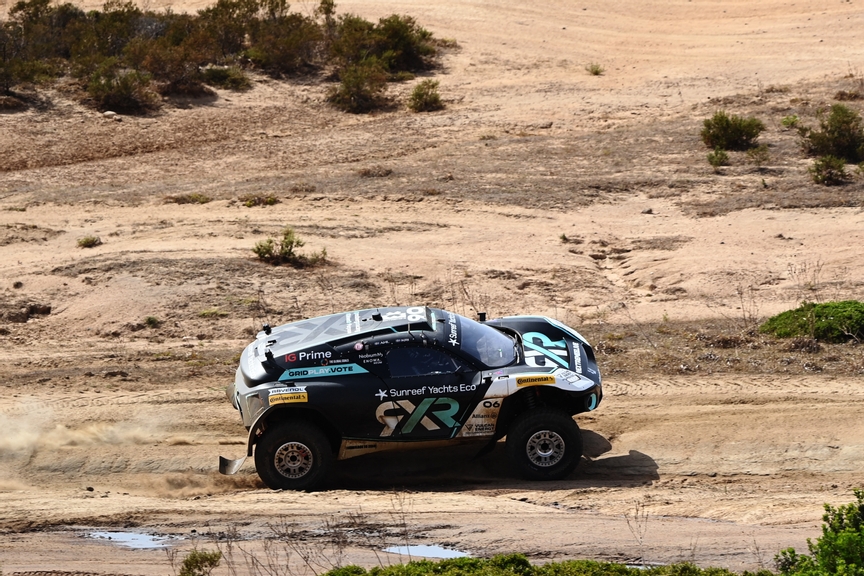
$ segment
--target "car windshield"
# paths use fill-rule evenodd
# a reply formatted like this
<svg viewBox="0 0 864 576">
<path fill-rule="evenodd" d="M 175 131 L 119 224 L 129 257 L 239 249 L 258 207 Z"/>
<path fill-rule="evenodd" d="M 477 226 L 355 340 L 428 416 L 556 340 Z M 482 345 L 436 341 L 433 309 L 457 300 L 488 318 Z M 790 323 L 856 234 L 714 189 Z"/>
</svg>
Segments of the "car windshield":
<svg viewBox="0 0 864 576">
<path fill-rule="evenodd" d="M 464 317 L 460 317 L 461 329 L 461 350 L 480 361 L 483 365 L 493 368 L 503 367 L 512 363 L 515 358 L 515 340 L 503 333 L 489 326 L 474 321 Z"/>
</svg>

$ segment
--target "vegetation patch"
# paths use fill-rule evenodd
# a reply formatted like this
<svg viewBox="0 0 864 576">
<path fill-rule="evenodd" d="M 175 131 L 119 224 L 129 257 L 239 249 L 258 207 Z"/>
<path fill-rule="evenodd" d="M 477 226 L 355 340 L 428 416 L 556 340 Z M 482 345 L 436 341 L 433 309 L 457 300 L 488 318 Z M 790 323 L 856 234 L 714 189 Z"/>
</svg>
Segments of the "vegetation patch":
<svg viewBox="0 0 864 576">
<path fill-rule="evenodd" d="M 837 507 L 825 504 L 823 518 L 822 535 L 814 542 L 808 539 L 808 547 L 810 554 L 797 554 L 793 548 L 786 549 L 774 558 L 777 568 L 781 576 L 815 576 L 842 575 L 856 576 L 864 573 L 864 490 L 854 489 L 854 494 L 857 501 Z"/>
<path fill-rule="evenodd" d="M 408 108 L 415 112 L 426 112 L 444 109 L 444 105 L 438 92 L 439 82 L 427 79 L 419 83 L 413 90 L 408 103 Z"/>
<path fill-rule="evenodd" d="M 585 70 L 592 76 L 599 76 L 603 74 L 605 70 L 600 64 L 592 62 L 585 66 Z"/>
<path fill-rule="evenodd" d="M 279 203 L 281 201 L 275 195 L 269 194 L 265 195 L 259 194 L 249 194 L 240 197 L 239 200 L 245 207 L 268 206 L 272 206 Z"/>
<path fill-rule="evenodd" d="M 859 341 L 864 338 L 864 303 L 853 300 L 848 301 L 830 302 L 820 304 L 805 302 L 798 308 L 773 316 L 759 327 L 760 332 L 774 335 L 779 338 L 809 338 L 821 341 L 838 343 L 852 340 Z"/>
<path fill-rule="evenodd" d="M 252 85 L 249 79 L 240 67 L 232 66 L 230 67 L 207 67 L 202 73 L 203 80 L 206 84 L 220 88 L 238 91 L 244 91 L 250 89 Z"/>
<path fill-rule="evenodd" d="M 850 163 L 856 163 L 864 161 L 864 125 L 858 112 L 842 104 L 833 104 L 827 114 L 824 110 L 819 113 L 819 128 L 799 127 L 799 132 L 805 152 L 814 156 L 831 156 L 842 159 Z"/>
<path fill-rule="evenodd" d="M 746 150 L 753 147 L 756 139 L 761 132 L 765 130 L 765 125 L 759 120 L 753 117 L 745 118 L 734 115 L 729 115 L 723 110 L 716 112 L 712 118 L 704 120 L 701 135 L 703 142 L 708 146 L 715 149 L 719 148 L 723 150 Z"/>
<path fill-rule="evenodd" d="M 83 248 L 90 248 L 98 246 L 103 243 L 100 237 L 92 235 L 88 235 L 77 240 L 78 247 Z"/>
<path fill-rule="evenodd" d="M 812 178 L 814 183 L 829 186 L 841 185 L 847 182 L 851 179 L 845 168 L 846 162 L 842 159 L 831 155 L 827 155 L 816 159 L 808 171 Z"/>
<path fill-rule="evenodd" d="M 158 94 L 199 97 L 214 94 L 209 85 L 234 90 L 246 90 L 252 86 L 242 68 L 261 70 L 275 77 L 315 73 L 327 67 L 334 67 L 341 83 L 329 100 L 339 107 L 355 113 L 370 110 L 386 103 L 380 96 L 388 79 L 399 81 L 413 78 L 416 71 L 433 68 L 440 44 L 410 16 L 392 15 L 373 23 L 352 14 L 336 17 L 334 0 L 322 0 L 312 13 L 291 12 L 287 0 L 222 0 L 192 15 L 139 8 L 129 0 L 108 0 L 101 10 L 84 11 L 70 3 L 52 4 L 51 0 L 19 0 L 9 9 L 8 18 L 0 21 L 0 107 L 11 110 L 19 103 L 12 91 L 18 85 L 46 82 L 71 74 L 88 93 L 87 101 L 102 110 L 141 112 L 160 105 Z"/>
<path fill-rule="evenodd" d="M 306 255 L 300 253 L 296 251 L 306 243 L 298 237 L 292 227 L 284 227 L 281 239 L 275 239 L 271 237 L 257 243 L 253 249 L 253 251 L 259 259 L 274 265 L 287 264 L 296 267 L 312 267 L 322 265 L 327 262 L 327 253 L 325 248 L 318 252 Z"/>
<path fill-rule="evenodd" d="M 165 197 L 164 201 L 167 203 L 182 204 L 205 204 L 210 202 L 213 198 L 200 193 L 192 193 L 188 194 L 174 195 Z"/>
</svg>

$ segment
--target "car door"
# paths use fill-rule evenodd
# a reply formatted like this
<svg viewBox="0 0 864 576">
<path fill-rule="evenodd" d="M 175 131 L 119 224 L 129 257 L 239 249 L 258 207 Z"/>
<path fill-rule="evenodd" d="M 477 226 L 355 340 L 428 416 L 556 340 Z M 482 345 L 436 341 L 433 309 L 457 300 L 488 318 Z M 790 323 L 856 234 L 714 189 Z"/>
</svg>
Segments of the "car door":
<svg viewBox="0 0 864 576">
<path fill-rule="evenodd" d="M 388 375 L 383 378 L 386 388 L 379 391 L 381 402 L 375 415 L 382 427 L 380 437 L 396 440 L 422 440 L 445 439 L 454 437 L 464 423 L 464 418 L 472 404 L 479 382 L 479 373 L 462 360 L 442 350 L 429 346 L 414 345 L 394 348 L 386 353 Z"/>
</svg>

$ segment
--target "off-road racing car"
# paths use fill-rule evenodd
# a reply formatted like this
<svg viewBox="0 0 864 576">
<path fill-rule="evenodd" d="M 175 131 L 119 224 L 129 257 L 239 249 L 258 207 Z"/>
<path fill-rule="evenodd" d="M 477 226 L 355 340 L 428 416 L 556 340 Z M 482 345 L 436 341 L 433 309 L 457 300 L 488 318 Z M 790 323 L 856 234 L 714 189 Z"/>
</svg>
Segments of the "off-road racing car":
<svg viewBox="0 0 864 576">
<path fill-rule="evenodd" d="M 384 450 L 426 448 L 471 441 L 485 442 L 488 449 L 506 435 L 506 451 L 518 473 L 530 479 L 560 479 L 574 470 L 582 455 L 582 439 L 572 415 L 596 409 L 602 398 L 601 379 L 591 346 L 574 330 L 553 319 L 535 316 L 518 316 L 476 321 L 445 310 L 416 306 L 360 310 L 299 321 L 272 328 L 267 324 L 242 354 L 236 377 L 226 393 L 249 431 L 247 457 L 254 455 L 259 478 L 271 489 L 312 489 L 322 483 L 335 461 Z M 246 459 L 230 460 L 220 457 L 220 473 L 234 474 Z"/>
</svg>

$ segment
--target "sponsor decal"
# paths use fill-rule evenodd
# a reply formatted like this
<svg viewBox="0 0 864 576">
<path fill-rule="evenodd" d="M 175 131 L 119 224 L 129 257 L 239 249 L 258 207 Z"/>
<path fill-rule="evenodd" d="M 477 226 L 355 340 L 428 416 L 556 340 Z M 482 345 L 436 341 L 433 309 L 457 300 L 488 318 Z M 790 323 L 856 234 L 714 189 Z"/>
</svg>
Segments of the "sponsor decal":
<svg viewBox="0 0 864 576">
<path fill-rule="evenodd" d="M 564 368 L 568 368 L 568 349 L 567 342 L 563 340 L 554 341 L 545 334 L 538 332 L 528 332 L 523 334 L 523 345 L 525 350 L 526 360 L 526 364 L 533 367 L 545 367 L 549 361 Z"/>
<path fill-rule="evenodd" d="M 279 378 L 280 381 L 323 377 L 369 373 L 366 369 L 356 364 L 342 364 L 344 365 L 288 369 Z"/>
<path fill-rule="evenodd" d="M 437 395 L 442 394 L 467 393 L 476 391 L 477 384 L 467 384 L 463 383 L 458 385 L 424 386 L 414 389 L 400 389 L 392 388 L 388 391 L 381 390 L 375 395 L 382 399 L 389 396 L 396 398 L 410 396 L 425 396 L 428 394 L 433 394 Z"/>
<path fill-rule="evenodd" d="M 345 315 L 346 329 L 346 333 L 350 334 L 362 331 L 361 330 L 361 324 L 360 315 L 359 311 L 355 312 L 350 312 Z"/>
<path fill-rule="evenodd" d="M 332 351 L 302 351 L 297 353 L 290 353 L 285 356 L 285 360 L 289 363 L 310 361 L 317 360 L 321 362 L 321 364 L 326 365 L 330 360 L 332 356 Z"/>
<path fill-rule="evenodd" d="M 384 437 L 391 436 L 399 423 L 405 420 L 401 430 L 401 434 L 411 434 L 419 425 L 429 431 L 437 431 L 443 427 L 452 429 L 461 425 L 453 418 L 459 412 L 459 404 L 456 400 L 446 397 L 431 397 L 422 399 L 416 406 L 410 401 L 404 400 L 384 402 L 377 407 L 376 414 L 376 419 L 385 426 L 379 436 Z"/>
<path fill-rule="evenodd" d="M 401 320 L 406 320 L 409 322 L 426 322 L 425 308 L 421 307 L 409 307 L 409 308 L 393 310 L 382 314 L 382 320 L 386 322 L 391 322 Z"/>
<path fill-rule="evenodd" d="M 494 433 L 496 424 L 500 410 L 502 398 L 493 398 L 485 399 L 477 405 L 459 433 L 459 437 L 490 436 Z"/>
<path fill-rule="evenodd" d="M 495 423 L 480 423 L 474 424 L 470 423 L 465 425 L 465 432 L 462 436 L 481 436 L 494 434 L 495 429 Z"/>
<path fill-rule="evenodd" d="M 573 358 L 574 366 L 575 370 L 579 373 L 583 373 L 582 362 L 581 345 L 576 342 L 572 342 L 573 350 Z"/>
<path fill-rule="evenodd" d="M 269 397 L 268 399 L 270 407 L 277 404 L 294 403 L 303 403 L 308 402 L 308 397 L 305 386 L 300 386 L 298 387 L 287 387 L 277 388 L 269 390 Z"/>
<path fill-rule="evenodd" d="M 355 342 L 354 349 L 358 351 L 359 351 L 363 350 L 364 346 L 365 345 L 361 342 L 357 342 L 356 344 Z"/>
<path fill-rule="evenodd" d="M 448 342 L 450 345 L 455 347 L 459 345 L 458 339 L 458 335 L 456 321 L 456 317 L 454 313 L 448 312 L 449 333 L 448 338 Z"/>
<path fill-rule="evenodd" d="M 363 364 L 382 365 L 383 361 L 384 354 L 381 352 L 376 352 L 372 353 L 358 354 L 359 359 Z"/>
<path fill-rule="evenodd" d="M 556 384 L 556 377 L 552 375 L 532 375 L 530 376 L 517 377 L 516 380 L 517 386 L 526 386 L 537 385 Z"/>
</svg>

